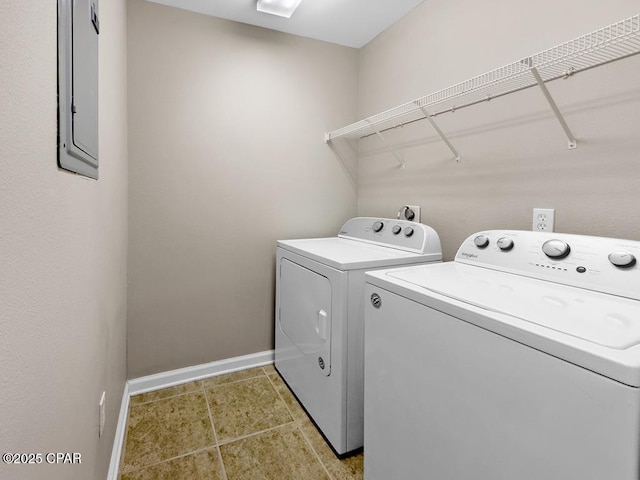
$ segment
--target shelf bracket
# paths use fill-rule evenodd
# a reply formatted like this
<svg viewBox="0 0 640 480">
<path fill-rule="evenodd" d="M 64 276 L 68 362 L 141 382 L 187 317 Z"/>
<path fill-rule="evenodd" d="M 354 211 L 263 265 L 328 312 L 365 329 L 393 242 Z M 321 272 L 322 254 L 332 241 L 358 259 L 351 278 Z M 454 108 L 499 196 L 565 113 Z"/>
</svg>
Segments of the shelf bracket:
<svg viewBox="0 0 640 480">
<path fill-rule="evenodd" d="M 461 158 L 459 153 L 439 127 L 428 112 L 424 107 L 421 106 L 419 107 L 431 125 L 451 151 L 453 153 L 455 161 L 458 163 L 460 162 Z"/>
<path fill-rule="evenodd" d="M 373 123 L 368 119 L 364 119 L 369 124 L 376 134 L 381 140 L 386 148 L 394 157 L 399 164 L 400 169 L 404 169 L 405 165 L 403 161 L 397 154 L 390 146 L 386 141 L 384 137 L 377 128 L 373 126 Z"/>
<path fill-rule="evenodd" d="M 532 67 L 530 70 L 548 102 L 550 106 L 568 138 L 568 149 L 577 149 L 577 141 L 575 137 L 572 133 L 563 116 L 554 100 L 541 77 L 536 67 Z"/>
</svg>

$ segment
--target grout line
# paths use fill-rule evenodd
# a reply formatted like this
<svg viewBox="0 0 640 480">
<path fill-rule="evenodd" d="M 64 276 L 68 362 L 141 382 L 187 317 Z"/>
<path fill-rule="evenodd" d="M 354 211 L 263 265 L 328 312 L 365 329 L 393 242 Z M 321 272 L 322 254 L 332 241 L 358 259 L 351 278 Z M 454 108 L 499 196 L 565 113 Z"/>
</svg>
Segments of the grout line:
<svg viewBox="0 0 640 480">
<path fill-rule="evenodd" d="M 311 442 L 304 432 L 300 427 L 300 425 L 304 420 L 300 419 L 296 419 L 293 413 L 288 404 L 283 397 L 276 387 L 275 383 L 270 379 L 271 375 L 267 375 L 271 384 L 280 398 L 284 403 L 290 415 L 294 420 L 295 427 L 300 433 L 303 437 L 311 450 L 320 464 L 330 480 L 334 480 L 334 478 L 329 471 Z M 285 383 L 284 387 L 288 389 L 288 388 Z M 303 410 L 305 416 L 308 415 Z M 293 399 L 298 402 L 296 398 Z M 312 424 L 314 429 L 316 427 Z M 307 421 L 311 421 L 307 419 Z"/>
<path fill-rule="evenodd" d="M 206 403 L 210 421 L 216 447 L 218 455 L 219 463 L 221 467 L 223 480 L 228 480 L 228 478 L 225 467 L 220 448 L 220 445 L 216 431 L 213 416 L 211 409 L 207 392 L 203 381 L 202 384 L 202 388 Z"/>
<path fill-rule="evenodd" d="M 147 464 L 135 469 L 126 472 L 128 474 L 137 472 L 141 470 L 174 460 L 215 448 L 217 451 L 218 457 L 223 475 L 223 480 L 227 480 L 226 472 L 219 447 L 212 414 L 206 392 L 203 382 L 199 381 L 200 385 L 198 389 L 193 391 L 181 393 L 177 395 L 154 400 L 133 406 L 143 406 L 163 400 L 183 396 L 190 394 L 201 394 L 204 396 L 214 440 L 214 444 L 210 445 L 191 451 L 180 454 L 173 457 L 167 458 L 155 463 Z M 125 473 L 121 471 L 121 475 Z"/>
<path fill-rule="evenodd" d="M 298 425 L 297 427 L 303 437 L 306 441 L 311 450 L 329 478 L 330 480 L 334 480 L 334 478 L 329 471 L 327 467 L 314 447 L 312 443 L 303 430 Z"/>
<path fill-rule="evenodd" d="M 201 384 L 196 390 L 181 393 L 130 406 L 127 419 L 130 415 L 132 407 L 145 406 L 160 401 L 196 393 L 204 394 L 214 439 L 214 445 L 209 445 L 199 449 L 181 454 L 155 463 L 142 466 L 126 472 L 129 474 L 174 460 L 216 448 L 221 468 L 223 480 L 228 480 L 228 478 L 221 451 L 221 447 L 235 442 L 256 436 L 292 425 L 302 436 L 330 480 L 335 480 L 332 475 L 314 447 L 311 441 L 301 428 L 303 419 L 297 419 L 292 410 L 272 379 L 272 375 L 278 375 L 277 371 L 271 373 L 266 371 L 264 367 L 253 367 L 260 369 L 262 373 L 255 376 L 234 381 L 205 387 L 205 379 L 195 380 Z M 262 378 L 266 376 L 271 386 L 275 391 L 278 397 L 283 403 L 290 416 L 291 421 L 262 430 L 220 442 L 216 432 L 214 419 L 209 400 L 209 394 L 213 395 L 216 388 Z M 121 464 L 120 476 L 124 473 Z"/>
<path fill-rule="evenodd" d="M 296 422 L 309 420 L 309 416 L 304 408 L 290 391 L 289 387 L 280 379 L 286 391 L 289 391 L 295 403 L 299 405 L 302 412 L 305 418 L 298 419 L 291 408 L 290 408 L 288 403 L 280 392 L 279 392 L 277 387 L 273 380 L 270 377 L 275 375 L 267 375 L 269 381 L 280 398 L 283 402 L 292 419 Z M 276 376 L 280 377 L 276 371 Z"/>
<path fill-rule="evenodd" d="M 294 425 L 295 427 L 295 420 L 288 422 L 284 423 L 258 431 L 232 438 L 232 439 L 225 440 L 219 443 L 220 448 L 221 447 L 240 440 L 244 440 L 270 431 L 287 426 Z"/>
<path fill-rule="evenodd" d="M 120 476 L 126 473 L 127 474 L 135 473 L 145 469 L 157 466 L 167 462 L 180 459 L 191 455 L 195 455 L 215 448 L 219 450 L 217 446 L 213 445 L 209 445 L 204 447 L 191 451 L 177 455 L 176 456 L 161 460 L 157 462 L 144 465 L 138 468 L 133 469 L 126 472 L 120 472 Z"/>
<path fill-rule="evenodd" d="M 260 367 L 263 371 L 265 375 L 269 376 L 275 374 L 277 374 L 277 370 L 274 369 L 276 368 L 272 368 L 272 370 L 271 374 L 268 370 L 267 372 L 267 367 L 271 366 L 272 367 L 273 367 L 273 364 L 268 364 L 270 365 L 267 365 Z"/>
<path fill-rule="evenodd" d="M 176 387 L 177 386 L 195 382 L 200 383 L 200 387 L 194 391 L 183 392 L 168 396 L 154 399 L 132 405 L 134 407 L 145 405 L 167 399 L 185 395 L 191 393 L 195 393 L 200 389 L 206 390 L 221 387 L 226 385 L 230 385 L 257 378 L 261 378 L 263 376 L 270 376 L 264 369 L 264 367 L 251 367 L 261 370 L 263 373 L 247 378 L 239 379 L 234 381 L 211 385 L 209 386 L 205 386 L 205 381 L 210 378 L 223 377 L 227 375 L 232 375 L 238 372 L 233 372 L 228 374 L 214 375 L 197 380 L 189 381 L 159 390 L 154 390 L 150 392 L 145 392 L 131 396 L 134 398 L 139 395 L 143 395 L 147 393 L 158 392 Z"/>
<path fill-rule="evenodd" d="M 228 382 L 221 383 L 208 386 L 204 385 L 206 379 L 202 380 L 203 387 L 205 390 L 208 389 L 213 389 L 226 386 L 231 385 L 256 379 L 257 378 L 261 378 L 264 376 L 269 376 L 265 373 L 263 373 L 252 377 L 244 378 Z M 228 375 L 232 375 L 234 374 L 230 374 Z"/>
<path fill-rule="evenodd" d="M 226 472 L 226 468 L 222 457 L 221 450 L 219 446 L 216 446 L 216 448 L 221 469 L 222 475 L 222 480 L 228 480 L 228 477 Z"/>
<path fill-rule="evenodd" d="M 126 454 L 126 442 L 125 445 L 125 451 L 123 451 L 119 478 L 125 473 L 128 474 L 140 471 L 140 470 L 173 460 L 201 452 L 213 448 L 217 448 L 217 439 L 213 423 L 212 424 L 214 444 L 205 446 L 201 448 L 180 454 L 173 457 L 167 458 L 155 463 L 146 464 L 128 471 L 124 473 L 124 458 Z M 211 423 L 212 422 L 212 420 L 206 393 L 202 382 L 198 381 L 200 383 L 199 387 L 195 390 L 187 392 L 183 392 L 176 395 L 165 397 L 136 405 L 129 405 L 129 410 L 127 416 L 127 424 L 131 413 L 131 409 L 138 407 L 144 407 L 148 408 L 150 404 L 156 403 L 162 401 L 189 395 L 203 395 Z M 126 437 L 129 432 L 127 427 Z M 220 454 L 218 448 L 218 457 Z M 226 477 L 222 480 L 227 480 Z"/>
<path fill-rule="evenodd" d="M 290 416 L 293 422 L 297 424 L 298 420 L 289 406 L 287 402 L 281 394 L 276 386 L 276 385 L 272 379 L 271 380 L 271 375 L 267 375 L 267 378 L 270 384 L 276 393 L 279 399 L 281 400 Z M 288 388 L 285 384 L 285 388 L 287 388 L 288 390 Z M 276 375 L 278 375 L 277 373 L 276 371 Z"/>
<path fill-rule="evenodd" d="M 209 418 L 214 440 L 216 447 L 218 444 L 218 440 L 213 419 L 213 417 L 209 403 L 208 396 L 206 390 L 202 384 L 202 393 L 204 394 Z"/>
<path fill-rule="evenodd" d="M 256 379 L 266 376 L 271 387 L 283 404 L 291 420 L 268 428 L 236 437 L 221 441 L 217 440 L 219 446 L 227 445 L 236 441 L 246 439 L 278 428 L 296 423 L 295 417 L 273 383 L 269 377 L 272 376 L 264 372 L 264 375 L 260 375 L 256 377 L 252 377 L 247 379 L 243 379 L 232 383 L 238 383 Z M 227 383 L 219 386 L 230 385 L 231 383 Z M 208 403 L 208 396 L 207 401 Z"/>
<path fill-rule="evenodd" d="M 198 380 L 197 382 L 201 383 L 201 385 L 198 389 L 190 391 L 178 393 L 174 395 L 170 395 L 165 397 L 158 398 L 144 402 L 140 403 L 133 404 L 132 407 L 143 406 L 152 403 L 164 400 L 178 397 L 194 393 L 198 393 L 198 390 L 202 390 L 202 382 Z M 167 389 L 173 388 L 175 387 L 167 387 Z M 162 391 L 163 389 L 155 391 Z M 185 383 L 191 383 L 190 381 Z M 143 396 L 144 394 L 138 394 Z M 133 398 L 138 395 L 135 395 Z"/>
</svg>

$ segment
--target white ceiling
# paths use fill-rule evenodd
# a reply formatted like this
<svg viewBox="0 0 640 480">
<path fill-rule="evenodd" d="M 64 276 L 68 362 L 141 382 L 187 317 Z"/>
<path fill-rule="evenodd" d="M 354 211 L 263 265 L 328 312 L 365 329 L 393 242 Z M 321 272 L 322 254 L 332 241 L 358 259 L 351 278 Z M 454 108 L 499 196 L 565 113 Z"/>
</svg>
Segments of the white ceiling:
<svg viewBox="0 0 640 480">
<path fill-rule="evenodd" d="M 148 0 L 153 2 L 239 22 L 347 46 L 358 48 L 363 46 L 425 0 L 303 0 L 290 19 L 283 18 L 256 11 L 257 0 Z"/>
</svg>

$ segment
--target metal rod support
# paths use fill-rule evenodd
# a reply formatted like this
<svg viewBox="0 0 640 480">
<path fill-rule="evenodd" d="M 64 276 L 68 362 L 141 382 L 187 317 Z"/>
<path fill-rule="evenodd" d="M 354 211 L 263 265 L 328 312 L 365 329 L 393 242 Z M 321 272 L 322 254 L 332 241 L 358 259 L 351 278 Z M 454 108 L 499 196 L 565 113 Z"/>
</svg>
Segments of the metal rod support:
<svg viewBox="0 0 640 480">
<path fill-rule="evenodd" d="M 461 157 L 459 153 L 439 127 L 428 112 L 424 107 L 419 107 L 427 119 L 434 129 L 445 143 L 454 155 L 456 162 L 460 162 Z"/>
<path fill-rule="evenodd" d="M 384 137 L 373 125 L 369 120 L 366 121 L 370 123 L 372 128 L 383 143 L 387 149 L 394 157 L 399 164 L 400 169 L 404 169 L 405 167 L 404 163 L 402 160 L 390 146 L 386 141 Z"/>
<path fill-rule="evenodd" d="M 548 102 L 550 106 L 568 138 L 568 148 L 573 149 L 577 148 L 577 141 L 571 131 L 558 107 L 541 77 L 536 67 L 534 67 L 530 70 Z"/>
</svg>

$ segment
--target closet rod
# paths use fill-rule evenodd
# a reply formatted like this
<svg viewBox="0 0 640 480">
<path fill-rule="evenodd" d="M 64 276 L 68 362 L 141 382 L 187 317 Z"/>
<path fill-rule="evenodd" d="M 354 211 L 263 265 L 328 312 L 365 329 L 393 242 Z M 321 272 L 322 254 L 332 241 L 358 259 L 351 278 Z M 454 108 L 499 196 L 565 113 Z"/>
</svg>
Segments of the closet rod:
<svg viewBox="0 0 640 480">
<path fill-rule="evenodd" d="M 435 111 L 429 115 L 433 117 L 447 113 L 451 113 L 464 108 L 482 103 L 534 87 L 538 87 L 538 83 L 532 83 L 515 89 L 489 96 L 485 98 L 466 103 L 450 108 Z M 586 71 L 611 63 L 640 54 L 640 51 L 630 53 L 623 56 L 605 61 L 599 64 L 580 68 L 579 72 L 573 71 L 568 71 L 545 80 L 545 84 L 559 79 L 567 79 L 577 73 Z M 421 121 L 426 120 L 426 116 L 418 118 L 397 124 L 397 125 L 384 128 L 372 133 L 367 133 L 357 138 L 363 139 L 375 135 L 378 133 L 383 133 Z"/>
</svg>

